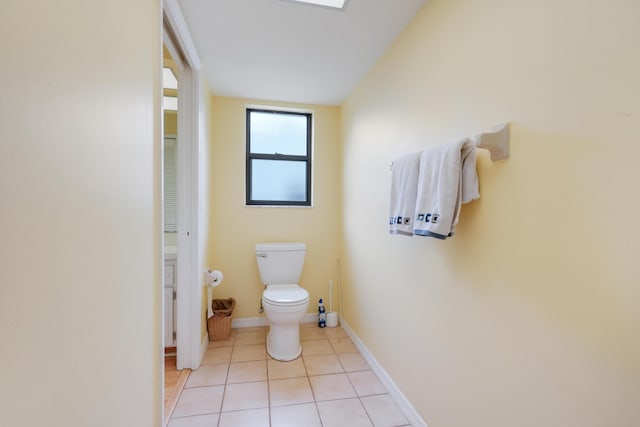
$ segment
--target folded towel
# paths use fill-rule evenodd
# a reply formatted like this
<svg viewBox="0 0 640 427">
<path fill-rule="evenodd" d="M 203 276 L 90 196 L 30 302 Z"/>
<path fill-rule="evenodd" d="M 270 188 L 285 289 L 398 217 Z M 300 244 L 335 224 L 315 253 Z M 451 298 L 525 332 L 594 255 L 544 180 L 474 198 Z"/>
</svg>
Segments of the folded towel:
<svg viewBox="0 0 640 427">
<path fill-rule="evenodd" d="M 390 211 L 389 230 L 391 234 L 413 235 L 413 230 L 414 226 L 413 219 L 415 209 L 419 170 L 421 152 L 415 152 L 402 157 L 393 162 L 390 198 Z"/>
<path fill-rule="evenodd" d="M 453 236 L 459 216 L 461 205 L 475 199 L 479 198 L 477 173 L 476 172 L 476 151 L 475 144 L 470 139 L 466 138 L 455 143 L 436 146 L 422 152 L 420 160 L 414 228 L 413 232 L 417 235 L 435 237 L 441 239 Z"/>
</svg>

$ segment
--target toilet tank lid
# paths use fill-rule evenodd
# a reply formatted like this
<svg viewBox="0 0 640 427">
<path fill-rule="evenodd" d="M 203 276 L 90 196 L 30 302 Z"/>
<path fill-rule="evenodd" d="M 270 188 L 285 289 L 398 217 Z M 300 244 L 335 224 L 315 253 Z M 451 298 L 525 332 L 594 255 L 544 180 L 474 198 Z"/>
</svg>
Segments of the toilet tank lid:
<svg viewBox="0 0 640 427">
<path fill-rule="evenodd" d="M 306 244 L 297 242 L 289 242 L 287 243 L 256 243 L 255 247 L 256 252 L 287 251 L 297 251 L 306 250 Z"/>
</svg>

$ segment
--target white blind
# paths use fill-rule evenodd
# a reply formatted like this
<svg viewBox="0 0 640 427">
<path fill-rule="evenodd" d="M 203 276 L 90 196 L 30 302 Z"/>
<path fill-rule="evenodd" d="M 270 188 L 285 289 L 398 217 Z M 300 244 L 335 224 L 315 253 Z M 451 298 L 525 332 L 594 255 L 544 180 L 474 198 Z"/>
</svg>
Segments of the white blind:
<svg viewBox="0 0 640 427">
<path fill-rule="evenodd" d="M 176 223 L 176 160 L 177 156 L 176 141 L 176 137 L 165 137 L 164 142 L 164 223 L 164 232 L 177 232 Z"/>
</svg>

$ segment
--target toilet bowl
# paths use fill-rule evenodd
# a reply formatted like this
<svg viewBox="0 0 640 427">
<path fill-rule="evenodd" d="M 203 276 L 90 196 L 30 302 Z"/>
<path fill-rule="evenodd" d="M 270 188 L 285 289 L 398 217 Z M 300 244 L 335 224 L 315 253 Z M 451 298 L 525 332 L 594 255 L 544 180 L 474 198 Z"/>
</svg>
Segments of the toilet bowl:
<svg viewBox="0 0 640 427">
<path fill-rule="evenodd" d="M 267 352 L 272 358 L 282 361 L 288 361 L 293 360 L 300 356 L 302 350 L 299 335 L 299 326 L 306 313 L 309 302 L 309 293 L 297 284 L 301 274 L 306 248 L 305 243 L 270 243 L 270 244 L 256 244 L 256 255 L 261 278 L 265 288 L 262 298 L 262 303 L 269 326 L 269 332 L 267 336 Z"/>
<path fill-rule="evenodd" d="M 270 328 L 267 338 L 267 351 L 272 358 L 282 361 L 288 361 L 293 360 L 300 356 L 302 349 L 299 337 L 299 325 L 306 313 L 309 302 L 308 292 L 297 285 L 273 285 L 268 287 L 263 294 L 262 303 Z"/>
</svg>

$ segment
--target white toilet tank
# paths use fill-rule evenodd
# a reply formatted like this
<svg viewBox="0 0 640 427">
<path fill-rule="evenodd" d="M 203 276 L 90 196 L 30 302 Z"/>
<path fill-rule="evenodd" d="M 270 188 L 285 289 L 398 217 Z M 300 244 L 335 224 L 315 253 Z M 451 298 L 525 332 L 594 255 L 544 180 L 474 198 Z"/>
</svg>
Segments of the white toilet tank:
<svg viewBox="0 0 640 427">
<path fill-rule="evenodd" d="M 255 247 L 257 262 L 262 282 L 266 285 L 289 284 L 298 284 L 302 270 L 307 246 L 303 243 L 257 243 Z"/>
</svg>

